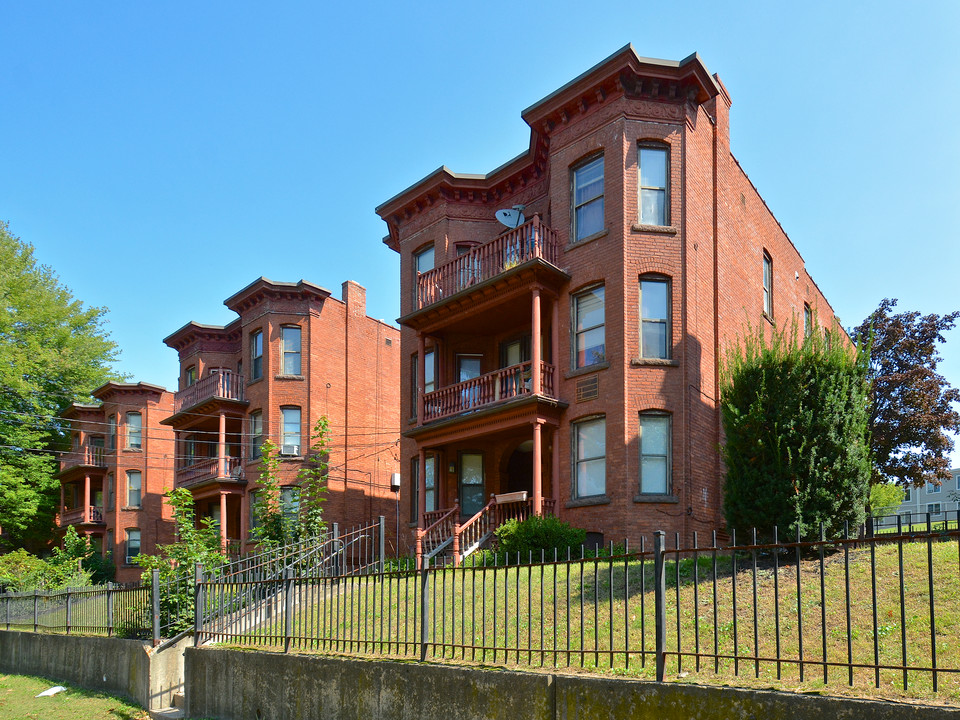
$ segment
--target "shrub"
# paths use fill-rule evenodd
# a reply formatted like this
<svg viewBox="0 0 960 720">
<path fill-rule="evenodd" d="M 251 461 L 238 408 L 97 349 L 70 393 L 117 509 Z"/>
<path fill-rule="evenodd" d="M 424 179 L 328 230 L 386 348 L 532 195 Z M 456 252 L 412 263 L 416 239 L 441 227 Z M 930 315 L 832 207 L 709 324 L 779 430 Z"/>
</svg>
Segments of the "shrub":
<svg viewBox="0 0 960 720">
<path fill-rule="evenodd" d="M 816 535 L 822 521 L 828 536 L 841 533 L 845 521 L 855 525 L 863 521 L 871 469 L 868 436 L 868 393 L 867 366 L 870 350 L 853 348 L 836 332 L 825 338 L 817 331 L 800 341 L 795 323 L 789 333 L 775 333 L 768 342 L 762 332 L 747 337 L 742 347 L 727 354 L 721 389 L 721 414 L 726 441 L 721 451 L 727 470 L 724 488 L 724 511 L 729 529 L 746 530 L 755 527 L 764 534 L 777 525 L 782 535 L 798 532 L 808 538 Z"/>
<path fill-rule="evenodd" d="M 521 561 L 526 561 L 532 552 L 535 558 L 539 558 L 542 549 L 552 555 L 555 548 L 562 553 L 568 548 L 580 547 L 586 540 L 586 530 L 574 527 L 553 516 L 546 516 L 531 516 L 522 521 L 508 520 L 495 531 L 499 546 L 499 554 L 508 558 L 516 558 L 519 552 Z"/>
</svg>

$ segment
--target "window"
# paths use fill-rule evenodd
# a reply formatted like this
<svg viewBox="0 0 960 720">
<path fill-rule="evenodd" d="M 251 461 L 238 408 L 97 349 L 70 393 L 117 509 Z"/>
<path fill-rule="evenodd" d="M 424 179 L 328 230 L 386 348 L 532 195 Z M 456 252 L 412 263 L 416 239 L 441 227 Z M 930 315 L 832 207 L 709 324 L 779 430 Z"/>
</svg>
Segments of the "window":
<svg viewBox="0 0 960 720">
<path fill-rule="evenodd" d="M 263 372 L 263 336 L 262 331 L 257 331 L 252 333 L 250 338 L 251 354 L 251 380 L 261 379 Z"/>
<path fill-rule="evenodd" d="M 127 507 L 136 508 L 141 507 L 142 487 L 142 476 L 140 471 L 127 471 Z"/>
<path fill-rule="evenodd" d="M 185 374 L 185 387 L 189 387 L 196 383 L 197 379 L 197 371 L 196 366 L 191 366 L 186 369 Z"/>
<path fill-rule="evenodd" d="M 250 418 L 251 456 L 252 459 L 257 459 L 261 457 L 261 447 L 263 440 L 263 423 L 261 410 L 250 413 Z"/>
<path fill-rule="evenodd" d="M 941 509 L 941 503 L 930 503 L 926 505 L 927 512 L 931 515 L 940 515 L 942 510 Z"/>
<path fill-rule="evenodd" d="M 113 553 L 114 544 L 114 540 L 113 529 L 107 529 L 106 538 L 106 553 Z"/>
<path fill-rule="evenodd" d="M 640 493 L 669 494 L 671 490 L 671 421 L 670 415 L 659 413 L 640 413 Z"/>
<path fill-rule="evenodd" d="M 141 449 L 142 445 L 142 415 L 138 412 L 128 412 L 125 417 L 126 433 L 126 445 L 127 449 Z"/>
<path fill-rule="evenodd" d="M 259 526 L 259 511 L 258 513 L 260 491 L 253 491 L 250 493 L 249 504 L 249 529 L 253 530 Z"/>
<path fill-rule="evenodd" d="M 299 448 L 301 439 L 301 409 L 298 407 L 286 407 L 281 408 L 282 420 L 282 453 L 285 446 L 296 446 L 298 450 L 293 454 L 300 454 Z"/>
<path fill-rule="evenodd" d="M 188 467 L 194 465 L 196 461 L 196 452 L 197 448 L 195 436 L 191 435 L 184 438 L 184 465 Z"/>
<path fill-rule="evenodd" d="M 578 242 L 598 233 L 604 229 L 604 173 L 603 157 L 600 156 L 573 170 L 574 220 L 574 242 Z"/>
<path fill-rule="evenodd" d="M 425 512 L 432 512 L 436 510 L 435 475 L 435 457 L 428 455 L 426 459 L 425 492 Z M 416 522 L 418 518 L 420 484 L 419 471 L 419 457 L 413 457 L 411 463 L 411 470 L 412 486 L 411 499 L 412 503 L 411 510 L 411 522 Z"/>
<path fill-rule="evenodd" d="M 912 501 L 911 499 L 912 497 L 911 488 L 905 488 L 904 491 L 904 495 L 903 502 L 907 503 Z"/>
<path fill-rule="evenodd" d="M 574 304 L 575 351 L 574 368 L 580 368 L 605 362 L 604 307 L 604 286 L 599 286 L 580 293 L 574 296 L 573 300 Z"/>
<path fill-rule="evenodd" d="M 431 245 L 413 254 L 413 299 L 415 307 L 419 305 L 418 301 L 421 297 L 419 293 L 419 276 L 435 268 L 435 258 L 434 247 Z M 424 303 L 431 303 L 434 299 L 431 293 L 425 292 L 422 299 Z"/>
<path fill-rule="evenodd" d="M 605 494 L 605 418 L 601 417 L 573 423 L 573 438 L 575 465 L 575 494 L 577 498 L 601 495 Z"/>
<path fill-rule="evenodd" d="M 435 353 L 432 349 L 425 352 L 424 383 L 424 394 L 436 391 L 436 376 Z"/>
<path fill-rule="evenodd" d="M 301 328 L 298 326 L 281 326 L 281 343 L 282 365 L 284 375 L 301 375 Z"/>
<path fill-rule="evenodd" d="M 936 494 L 941 493 L 942 489 L 942 485 L 935 484 L 927 482 L 926 489 L 927 494 Z"/>
<path fill-rule="evenodd" d="M 667 181 L 668 153 L 666 148 L 658 147 L 640 146 L 639 151 L 640 199 L 640 224 L 663 226 L 669 224 Z"/>
<path fill-rule="evenodd" d="M 484 457 L 482 453 L 464 452 L 459 455 L 459 480 L 460 504 L 461 512 L 466 516 L 473 516 L 482 510 L 485 504 L 484 469 Z"/>
<path fill-rule="evenodd" d="M 662 279 L 641 279 L 640 286 L 641 327 L 640 338 L 640 357 L 650 359 L 666 359 L 670 357 L 671 344 L 669 319 L 670 291 L 669 281 Z"/>
<path fill-rule="evenodd" d="M 290 486 L 280 488 L 280 503 L 284 525 L 289 528 L 294 526 L 299 516 L 300 504 L 300 487 Z"/>
<path fill-rule="evenodd" d="M 115 415 L 110 415 L 108 419 L 108 426 L 109 450 L 115 450 L 117 445 L 116 441 L 117 439 L 117 421 Z"/>
<path fill-rule="evenodd" d="M 128 529 L 126 532 L 126 564 L 133 564 L 136 557 L 140 554 L 141 542 L 141 535 L 139 529 Z"/>
<path fill-rule="evenodd" d="M 813 323 L 812 316 L 812 311 L 808 303 L 804 303 L 804 337 L 809 338 L 812 334 Z"/>
<path fill-rule="evenodd" d="M 115 497 L 114 476 L 111 472 L 106 475 L 106 486 L 107 490 L 106 509 L 110 511 L 114 510 Z"/>
<path fill-rule="evenodd" d="M 768 253 L 764 251 L 763 256 L 763 311 L 771 320 L 773 317 L 773 282 L 772 259 Z"/>
</svg>

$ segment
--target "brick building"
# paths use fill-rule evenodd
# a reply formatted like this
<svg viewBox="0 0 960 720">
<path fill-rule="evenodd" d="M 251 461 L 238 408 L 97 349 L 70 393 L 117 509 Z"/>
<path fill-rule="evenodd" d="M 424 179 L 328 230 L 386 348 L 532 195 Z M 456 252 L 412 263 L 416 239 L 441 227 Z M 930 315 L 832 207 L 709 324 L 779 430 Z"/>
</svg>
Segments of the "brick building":
<svg viewBox="0 0 960 720">
<path fill-rule="evenodd" d="M 641 58 L 629 45 L 521 113 L 530 130 L 529 150 L 486 175 L 462 175 L 442 167 L 376 209 L 390 230 L 384 242 L 401 256 L 402 480 L 410 529 L 440 522 L 438 533 L 457 537 L 461 552 L 507 513 L 551 512 L 605 540 L 636 539 L 659 528 L 684 536 L 721 527 L 721 465 L 719 457 L 718 358 L 748 327 L 782 328 L 794 321 L 836 327 L 833 310 L 809 275 L 800 255 L 731 153 L 728 121 L 731 96 L 696 54 L 678 62 Z M 471 519 L 484 529 L 464 536 Z"/>
<path fill-rule="evenodd" d="M 70 421 L 72 450 L 62 455 L 60 464 L 61 500 L 58 520 L 61 530 L 73 525 L 79 534 L 88 536 L 98 552 L 113 552 L 119 583 L 139 580 L 141 568 L 128 560 L 141 552 L 154 553 L 157 545 L 171 542 L 173 538 L 172 511 L 163 501 L 163 494 L 173 486 L 174 432 L 158 423 L 172 412 L 174 396 L 161 387 L 145 383 L 110 382 L 95 390 L 92 395 L 101 401 L 99 405 L 73 404 L 63 416 Z"/>
<path fill-rule="evenodd" d="M 215 518 L 225 542 L 235 551 L 252 549 L 248 540 L 253 518 L 251 510 L 259 476 L 260 445 L 266 437 L 279 446 L 281 493 L 285 509 L 297 507 L 296 474 L 309 460 L 312 430 L 321 414 L 329 419 L 328 492 L 323 514 L 328 521 L 350 526 L 375 520 L 380 515 L 394 518 L 396 497 L 390 486 L 391 475 L 398 471 L 399 332 L 396 328 L 366 316 L 364 288 L 350 280 L 342 285 L 342 301 L 332 297 L 330 291 L 306 281 L 287 283 L 260 278 L 224 301 L 239 317 L 223 327 L 190 322 L 163 340 L 180 354 L 180 383 L 169 414 L 159 422 L 173 429 L 176 437 L 176 486 L 189 489 L 195 498 L 198 516 Z"/>
</svg>

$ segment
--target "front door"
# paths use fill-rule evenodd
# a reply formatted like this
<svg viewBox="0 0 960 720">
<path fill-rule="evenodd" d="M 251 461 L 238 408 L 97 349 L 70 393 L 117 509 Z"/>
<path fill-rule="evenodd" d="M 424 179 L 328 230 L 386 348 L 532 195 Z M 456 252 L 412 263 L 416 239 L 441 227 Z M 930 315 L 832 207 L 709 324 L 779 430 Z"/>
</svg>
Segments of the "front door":
<svg viewBox="0 0 960 720">
<path fill-rule="evenodd" d="M 479 453 L 465 453 L 460 453 L 460 486 L 459 490 L 461 515 L 467 517 L 471 517 L 481 510 L 485 504 L 483 455 Z"/>
</svg>

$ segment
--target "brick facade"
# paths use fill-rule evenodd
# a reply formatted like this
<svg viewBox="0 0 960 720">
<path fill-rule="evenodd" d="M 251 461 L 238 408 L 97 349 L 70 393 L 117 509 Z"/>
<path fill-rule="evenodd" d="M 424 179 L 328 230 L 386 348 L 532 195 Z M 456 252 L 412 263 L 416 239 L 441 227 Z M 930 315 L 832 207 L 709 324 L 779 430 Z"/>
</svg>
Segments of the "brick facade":
<svg viewBox="0 0 960 720">
<path fill-rule="evenodd" d="M 606 541 L 639 538 L 659 529 L 680 533 L 684 541 L 722 527 L 719 411 L 717 405 L 719 359 L 750 327 L 770 330 L 804 322 L 805 306 L 821 327 L 836 328 L 833 310 L 809 275 L 800 255 L 729 150 L 729 96 L 721 81 L 695 55 L 678 62 L 641 59 L 630 45 L 522 113 L 532 133 L 528 152 L 487 175 L 458 175 L 443 167 L 377 208 L 390 230 L 384 242 L 401 256 L 401 466 L 407 528 L 412 531 L 426 513 L 459 503 L 463 522 L 465 497 L 477 493 L 475 468 L 482 462 L 482 495 L 527 490 L 537 504 Z M 578 367 L 576 316 L 580 292 L 603 286 L 603 343 L 584 367 Z M 653 338 L 664 333 L 666 353 L 641 350 L 641 281 L 651 294 L 666 292 L 667 321 L 647 324 Z M 597 184 L 578 201 L 574 183 L 583 182 L 596 158 L 602 158 L 602 219 L 584 203 Z M 651 491 L 641 481 L 641 421 L 648 427 L 648 450 L 665 431 L 670 440 L 664 453 L 647 452 L 648 479 L 666 477 L 666 491 Z M 527 224 L 509 231 L 495 219 L 494 211 L 522 204 Z M 421 466 L 432 463 L 437 481 L 433 496 L 423 485 Z M 599 222 L 587 236 L 576 239 L 577 204 L 584 224 Z M 645 149 L 653 177 L 641 182 L 640 157 Z M 418 276 L 417 254 L 432 247 L 432 270 L 424 260 Z M 764 254 L 772 266 L 772 287 L 764 288 Z M 510 355 L 516 337 L 531 348 L 520 356 Z M 596 446 L 597 427 L 605 441 L 600 472 Z M 642 217 L 641 198 L 662 215 Z M 435 384 L 422 359 L 436 358 Z M 531 381 L 538 359 L 543 363 L 542 382 Z M 580 332 L 585 347 L 597 335 Z M 769 291 L 773 313 L 763 308 Z"/>
</svg>

